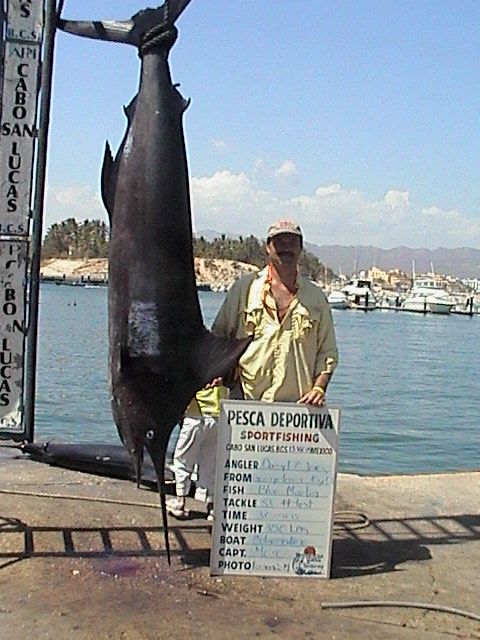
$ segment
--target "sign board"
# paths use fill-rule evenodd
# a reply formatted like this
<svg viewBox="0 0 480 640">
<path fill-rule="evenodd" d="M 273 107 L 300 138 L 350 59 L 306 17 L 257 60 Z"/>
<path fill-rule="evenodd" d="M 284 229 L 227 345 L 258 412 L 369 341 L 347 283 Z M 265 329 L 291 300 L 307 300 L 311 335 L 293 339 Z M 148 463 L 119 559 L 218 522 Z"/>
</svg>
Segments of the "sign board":
<svg viewBox="0 0 480 640">
<path fill-rule="evenodd" d="M 22 240 L 14 241 L 1 240 L 0 245 L 0 437 L 15 436 L 23 436 L 23 370 L 25 335 L 25 284 L 27 268 L 28 243 Z"/>
<path fill-rule="evenodd" d="M 248 575 L 306 577 L 330 577 L 333 514 L 336 477 L 336 465 L 339 440 L 340 408 L 317 408 L 294 403 L 271 403 L 227 400 L 223 401 L 218 427 L 215 497 L 215 515 L 210 568 L 213 575 Z"/>
<path fill-rule="evenodd" d="M 31 198 L 33 158 L 37 133 L 36 126 L 37 101 L 39 86 L 39 74 L 43 25 L 43 1 L 35 0 L 8 0 L 7 18 L 5 28 L 5 37 L 3 45 L 3 81 L 1 102 L 2 106 L 0 133 L 0 235 L 29 235 L 30 202 Z"/>
</svg>

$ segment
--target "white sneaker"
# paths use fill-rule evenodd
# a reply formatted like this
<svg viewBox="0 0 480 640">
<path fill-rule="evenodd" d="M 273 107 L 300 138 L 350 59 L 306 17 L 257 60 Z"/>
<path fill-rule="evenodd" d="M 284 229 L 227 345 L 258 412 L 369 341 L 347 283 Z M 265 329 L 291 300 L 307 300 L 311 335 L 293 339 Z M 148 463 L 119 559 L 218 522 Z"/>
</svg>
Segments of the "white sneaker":
<svg viewBox="0 0 480 640">
<path fill-rule="evenodd" d="M 207 504 L 207 521 L 211 521 L 210 522 L 214 521 L 214 509 L 212 501 Z"/>
<path fill-rule="evenodd" d="M 178 519 L 188 519 L 190 516 L 190 511 L 185 508 L 185 500 L 180 497 L 175 497 L 173 498 L 167 498 L 166 503 L 167 513 Z"/>
</svg>

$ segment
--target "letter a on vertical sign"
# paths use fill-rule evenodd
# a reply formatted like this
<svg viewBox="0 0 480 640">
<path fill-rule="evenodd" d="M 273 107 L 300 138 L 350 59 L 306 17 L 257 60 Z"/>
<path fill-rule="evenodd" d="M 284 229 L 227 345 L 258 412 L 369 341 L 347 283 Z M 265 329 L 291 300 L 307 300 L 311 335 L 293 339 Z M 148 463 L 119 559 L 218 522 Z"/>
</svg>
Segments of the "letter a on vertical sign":
<svg viewBox="0 0 480 640">
<path fill-rule="evenodd" d="M 36 123 L 39 72 L 41 53 L 43 26 L 43 0 L 8 0 L 3 47 L 3 69 L 2 108 L 0 130 L 0 235 L 28 236 L 29 230 L 30 204 L 31 201 L 33 157 L 37 132 Z"/>
<path fill-rule="evenodd" d="M 14 241 L 0 240 L 0 438 L 21 439 L 24 433 L 23 420 L 23 370 L 25 331 L 25 285 L 27 266 L 28 244 L 22 240 Z"/>
</svg>

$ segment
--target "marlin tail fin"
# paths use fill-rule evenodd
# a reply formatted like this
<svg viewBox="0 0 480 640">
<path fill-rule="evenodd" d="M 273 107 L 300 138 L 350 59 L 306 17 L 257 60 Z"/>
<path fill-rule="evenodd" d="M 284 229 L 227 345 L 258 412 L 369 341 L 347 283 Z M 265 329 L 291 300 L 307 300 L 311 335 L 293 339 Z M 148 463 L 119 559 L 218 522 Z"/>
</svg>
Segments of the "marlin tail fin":
<svg viewBox="0 0 480 640">
<path fill-rule="evenodd" d="M 187 6 L 191 0 L 166 0 L 163 5 L 155 9 L 149 8 L 141 11 L 134 15 L 131 19 L 124 21 L 74 21 L 59 19 L 57 23 L 58 28 L 66 32 L 83 37 L 121 43 L 129 44 L 139 47 L 146 33 L 160 24 L 164 24 L 168 27 L 172 26 Z"/>
</svg>

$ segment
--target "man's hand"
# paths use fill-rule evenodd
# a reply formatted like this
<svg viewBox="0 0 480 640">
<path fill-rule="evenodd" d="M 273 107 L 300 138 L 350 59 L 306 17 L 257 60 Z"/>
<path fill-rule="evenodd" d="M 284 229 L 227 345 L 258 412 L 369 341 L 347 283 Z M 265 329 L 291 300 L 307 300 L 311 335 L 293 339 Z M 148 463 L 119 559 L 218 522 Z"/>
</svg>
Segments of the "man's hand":
<svg viewBox="0 0 480 640">
<path fill-rule="evenodd" d="M 322 387 L 316 386 L 318 387 L 314 387 L 300 398 L 296 403 L 303 404 L 307 404 L 320 407 L 325 404 L 325 392 Z"/>
<path fill-rule="evenodd" d="M 205 389 L 209 389 L 217 386 L 221 386 L 223 383 L 223 379 L 222 377 L 219 377 L 215 378 L 204 386 Z"/>
</svg>

